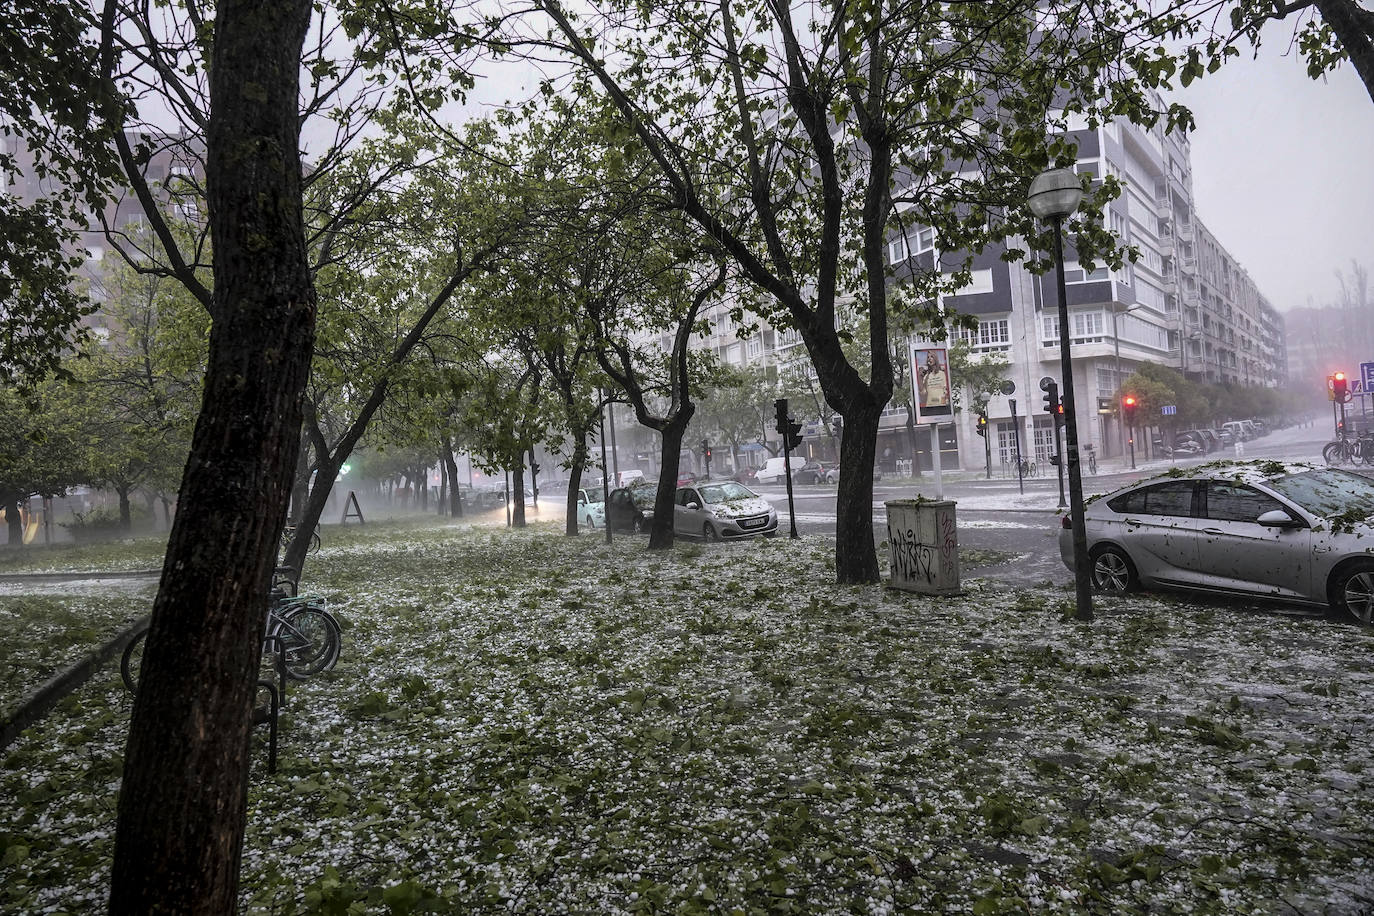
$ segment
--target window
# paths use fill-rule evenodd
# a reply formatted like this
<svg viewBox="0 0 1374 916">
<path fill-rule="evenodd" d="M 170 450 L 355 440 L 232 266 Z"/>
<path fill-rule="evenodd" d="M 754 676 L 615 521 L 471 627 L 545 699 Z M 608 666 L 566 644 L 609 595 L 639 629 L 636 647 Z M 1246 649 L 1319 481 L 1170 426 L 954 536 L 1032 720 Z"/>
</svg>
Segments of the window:
<svg viewBox="0 0 1374 916">
<path fill-rule="evenodd" d="M 1206 517 L 1211 520 L 1246 522 L 1255 522 L 1259 515 L 1272 510 L 1281 510 L 1285 509 L 1277 500 L 1250 487 L 1226 482 L 1213 480 L 1208 482 Z"/>
<path fill-rule="evenodd" d="M 1046 314 L 1042 316 L 1042 345 L 1049 347 L 1057 347 L 1059 343 L 1060 323 L 1058 314 Z"/>
<path fill-rule="evenodd" d="M 1072 315 L 1072 334 L 1073 338 L 1098 337 L 1104 335 L 1104 318 L 1101 311 L 1088 311 L 1086 312 L 1077 312 Z"/>
<path fill-rule="evenodd" d="M 970 282 L 952 295 L 967 295 L 994 292 L 992 269 L 971 270 Z M 945 279 L 950 275 L 946 274 Z"/>
<path fill-rule="evenodd" d="M 895 265 L 907 260 L 910 254 L 905 236 L 899 235 L 893 241 L 889 242 L 888 247 L 889 263 Z"/>
<path fill-rule="evenodd" d="M 1009 343 L 1008 321 L 1004 319 L 988 320 L 980 321 L 978 335 L 978 346 L 984 346 L 1000 345 Z"/>
<path fill-rule="evenodd" d="M 760 337 L 755 336 L 748 339 L 747 344 L 747 355 L 752 359 L 758 357 L 762 352 L 762 341 Z"/>
<path fill-rule="evenodd" d="M 1194 485 L 1193 481 L 1175 481 L 1140 489 L 1119 496 L 1108 502 L 1108 506 L 1116 513 L 1182 517 L 1192 517 Z"/>
<path fill-rule="evenodd" d="M 980 320 L 978 330 L 963 328 L 959 329 L 959 336 L 972 347 L 977 348 L 981 347 L 1004 348 L 1010 344 L 1009 324 L 1007 319 Z"/>
</svg>

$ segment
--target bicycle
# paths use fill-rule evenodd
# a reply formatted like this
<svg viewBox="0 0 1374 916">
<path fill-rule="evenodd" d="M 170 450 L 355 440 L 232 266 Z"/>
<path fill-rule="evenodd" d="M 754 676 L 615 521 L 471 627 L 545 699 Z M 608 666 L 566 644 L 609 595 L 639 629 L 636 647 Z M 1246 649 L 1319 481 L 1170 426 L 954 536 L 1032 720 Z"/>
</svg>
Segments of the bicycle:
<svg viewBox="0 0 1374 916">
<path fill-rule="evenodd" d="M 1085 444 L 1083 448 L 1084 454 L 1086 455 L 1089 472 L 1094 476 L 1097 474 L 1097 462 L 1095 448 L 1092 444 Z"/>
<path fill-rule="evenodd" d="M 280 588 L 273 588 L 264 638 L 264 651 L 274 655 L 274 665 L 285 679 L 301 680 L 334 668 L 341 653 L 341 627 L 319 598 L 290 594 Z M 120 669 L 125 688 L 136 695 L 144 645 L 151 623 L 145 623 L 127 644 L 121 657 Z"/>
<path fill-rule="evenodd" d="M 1342 430 L 1338 438 L 1327 444 L 1322 451 L 1323 460 L 1326 465 L 1363 463 L 1367 465 L 1374 464 L 1374 436 L 1361 436 L 1357 438 L 1351 438 Z"/>
</svg>

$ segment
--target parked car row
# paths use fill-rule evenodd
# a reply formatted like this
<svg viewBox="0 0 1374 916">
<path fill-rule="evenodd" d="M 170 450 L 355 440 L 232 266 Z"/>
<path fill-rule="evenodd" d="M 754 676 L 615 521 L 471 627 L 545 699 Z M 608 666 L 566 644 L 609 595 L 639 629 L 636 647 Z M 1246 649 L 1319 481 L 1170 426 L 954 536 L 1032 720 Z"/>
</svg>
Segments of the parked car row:
<svg viewBox="0 0 1374 916">
<path fill-rule="evenodd" d="M 1181 431 L 1175 435 L 1172 446 L 1173 454 L 1207 454 L 1268 434 L 1268 426 L 1261 420 L 1246 420 L 1244 421 L 1229 421 L 1216 429 L 1202 428 Z"/>
</svg>

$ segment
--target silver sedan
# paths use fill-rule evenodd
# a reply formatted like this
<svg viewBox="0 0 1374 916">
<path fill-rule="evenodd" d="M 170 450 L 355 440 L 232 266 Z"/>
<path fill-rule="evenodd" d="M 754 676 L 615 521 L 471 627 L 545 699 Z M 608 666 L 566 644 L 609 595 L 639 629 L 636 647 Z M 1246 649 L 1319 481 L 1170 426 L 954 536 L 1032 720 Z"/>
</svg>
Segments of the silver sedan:
<svg viewBox="0 0 1374 916">
<path fill-rule="evenodd" d="M 1196 469 L 1191 473 L 1155 478 L 1094 500 L 1084 510 L 1093 584 L 1102 591 L 1121 593 L 1145 586 L 1260 597 L 1329 607 L 1369 624 L 1374 617 L 1374 480 L 1344 470 L 1268 462 L 1222 462 Z M 1061 558 L 1073 568 L 1072 532 L 1066 515 L 1059 536 Z"/>
<path fill-rule="evenodd" d="M 674 511 L 674 533 L 701 537 L 710 541 L 745 538 L 761 535 L 771 537 L 776 534 L 778 523 L 777 512 L 770 503 L 742 484 L 729 480 L 720 482 L 704 483 L 681 487 L 677 490 Z"/>
</svg>

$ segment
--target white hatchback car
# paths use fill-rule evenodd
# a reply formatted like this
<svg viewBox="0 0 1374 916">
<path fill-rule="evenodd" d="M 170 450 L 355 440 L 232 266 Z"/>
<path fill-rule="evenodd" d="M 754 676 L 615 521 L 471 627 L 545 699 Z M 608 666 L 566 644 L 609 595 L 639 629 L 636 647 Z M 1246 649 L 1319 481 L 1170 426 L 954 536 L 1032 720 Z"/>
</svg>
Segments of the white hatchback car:
<svg viewBox="0 0 1374 916">
<path fill-rule="evenodd" d="M 605 527 L 605 511 L 604 492 L 602 488 L 598 487 L 584 487 L 578 490 L 577 519 L 578 527 L 592 529 Z"/>
<path fill-rule="evenodd" d="M 742 484 L 728 481 L 695 484 L 678 488 L 674 508 L 674 534 L 702 537 L 708 541 L 763 536 L 771 537 L 776 534 L 778 523 L 777 511 L 770 503 Z"/>
<path fill-rule="evenodd" d="M 1122 593 L 1143 585 L 1266 598 L 1326 606 L 1370 624 L 1374 619 L 1374 480 L 1345 470 L 1259 461 L 1255 462 L 1214 462 L 1187 473 L 1154 478 L 1092 501 L 1084 511 L 1093 584 L 1102 591 Z M 1059 536 L 1061 558 L 1073 568 L 1072 532 L 1066 515 Z"/>
</svg>

